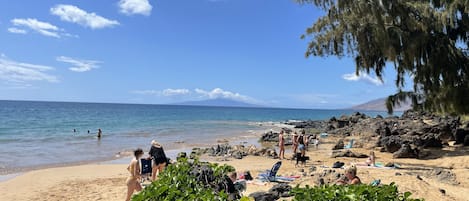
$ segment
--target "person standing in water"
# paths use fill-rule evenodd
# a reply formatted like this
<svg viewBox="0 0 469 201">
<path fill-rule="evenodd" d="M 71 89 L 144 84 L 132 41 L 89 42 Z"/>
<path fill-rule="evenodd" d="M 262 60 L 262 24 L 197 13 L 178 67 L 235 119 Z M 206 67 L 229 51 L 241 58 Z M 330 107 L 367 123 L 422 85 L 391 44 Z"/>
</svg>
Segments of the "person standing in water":
<svg viewBox="0 0 469 201">
<path fill-rule="evenodd" d="M 100 139 L 102 135 L 102 131 L 99 127 L 98 131 L 97 138 Z"/>
<path fill-rule="evenodd" d="M 279 152 L 279 156 L 280 160 L 284 159 L 285 148 L 284 135 L 284 130 L 281 130 L 279 133 L 279 148 L 280 148 Z"/>
</svg>

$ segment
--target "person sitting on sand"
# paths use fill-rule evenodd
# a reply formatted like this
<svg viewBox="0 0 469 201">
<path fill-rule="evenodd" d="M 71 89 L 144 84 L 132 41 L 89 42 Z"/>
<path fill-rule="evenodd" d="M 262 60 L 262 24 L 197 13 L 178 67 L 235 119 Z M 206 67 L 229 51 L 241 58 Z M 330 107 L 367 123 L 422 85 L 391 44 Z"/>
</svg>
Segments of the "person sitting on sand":
<svg viewBox="0 0 469 201">
<path fill-rule="evenodd" d="M 139 180 L 141 177 L 139 165 L 140 158 L 142 157 L 144 153 L 142 149 L 138 149 L 134 151 L 134 157 L 131 161 L 127 169 L 128 170 L 130 174 L 127 179 L 126 182 L 128 189 L 127 194 L 126 201 L 129 201 L 134 191 L 137 190 L 137 192 L 142 190 L 142 188 L 139 182 Z"/>
<path fill-rule="evenodd" d="M 363 163 L 357 163 L 354 165 L 363 166 L 376 166 L 375 163 L 375 155 L 374 151 L 370 151 L 370 154 L 366 161 Z"/>
<path fill-rule="evenodd" d="M 340 185 L 351 184 L 361 184 L 361 181 L 359 177 L 357 175 L 356 177 L 357 170 L 356 166 L 353 165 L 345 169 L 345 174 L 346 180 L 339 180 L 335 183 Z"/>
<path fill-rule="evenodd" d="M 284 131 L 285 130 L 281 130 L 279 134 L 279 156 L 280 160 L 284 159 L 285 147 Z"/>
<path fill-rule="evenodd" d="M 155 140 L 154 139 L 151 143 L 151 148 L 149 152 L 149 154 L 153 160 L 152 175 L 152 180 L 154 181 L 156 178 L 157 172 L 160 173 L 164 170 L 165 166 L 166 166 L 167 158 L 164 151 L 162 146 Z"/>
</svg>

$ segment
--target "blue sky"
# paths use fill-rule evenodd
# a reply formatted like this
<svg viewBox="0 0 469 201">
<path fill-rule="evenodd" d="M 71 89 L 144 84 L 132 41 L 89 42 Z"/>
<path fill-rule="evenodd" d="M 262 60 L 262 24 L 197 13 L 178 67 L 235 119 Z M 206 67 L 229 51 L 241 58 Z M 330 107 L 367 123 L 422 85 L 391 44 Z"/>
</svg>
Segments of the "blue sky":
<svg viewBox="0 0 469 201">
<path fill-rule="evenodd" d="M 343 108 L 386 96 L 397 91 L 394 85 L 395 73 L 391 67 L 385 70 L 384 83 L 377 82 L 374 75 L 354 76 L 355 68 L 352 57 L 339 59 L 335 57 L 319 58 L 304 58 L 308 41 L 300 39 L 305 30 L 323 13 L 311 5 L 299 5 L 290 0 L 158 0 L 104 0 L 96 1 L 18 0 L 12 1 L 0 0 L 0 100 L 35 100 L 161 104 L 222 97 L 275 107 L 312 108 Z"/>
</svg>

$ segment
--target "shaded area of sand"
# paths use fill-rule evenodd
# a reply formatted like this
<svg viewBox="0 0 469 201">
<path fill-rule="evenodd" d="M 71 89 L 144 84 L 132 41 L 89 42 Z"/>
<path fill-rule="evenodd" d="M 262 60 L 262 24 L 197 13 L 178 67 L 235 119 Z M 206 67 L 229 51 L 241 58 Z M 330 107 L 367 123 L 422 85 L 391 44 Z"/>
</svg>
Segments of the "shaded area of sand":
<svg viewBox="0 0 469 201">
<path fill-rule="evenodd" d="M 0 192 L 3 200 L 84 200 L 124 200 L 126 191 L 125 179 L 127 174 L 126 165 L 118 164 L 100 164 L 98 165 L 88 165 L 54 168 L 32 171 L 7 181 L 0 183 Z M 406 159 L 393 159 L 392 154 L 376 152 L 377 161 L 385 163 L 392 162 L 401 164 L 401 169 L 391 169 L 359 167 L 358 175 L 364 183 L 369 183 L 375 179 L 381 179 L 384 184 L 395 182 L 401 191 L 411 191 L 414 197 L 429 200 L 468 200 L 469 186 L 469 157 L 467 148 L 462 148 L 457 151 L 440 151 L 444 156 L 437 159 L 428 160 Z M 340 160 L 347 164 L 363 160 L 350 158 L 331 158 L 331 148 L 336 138 L 329 137 L 316 149 L 311 148 L 307 153 L 311 158 L 304 167 L 296 167 L 292 160 L 284 160 L 279 172 L 280 175 L 301 175 L 302 177 L 293 182 L 292 185 L 315 185 L 315 181 L 308 171 L 311 166 L 316 166 L 317 170 L 312 173 L 317 173 L 329 168 L 321 168 L 322 165 L 330 166 L 336 161 Z M 253 156 L 249 156 L 241 160 L 232 159 L 218 163 L 226 163 L 232 165 L 239 171 L 249 170 L 254 177 L 259 172 L 270 168 L 278 160 Z M 444 183 L 426 173 L 435 168 L 441 168 L 452 171 L 456 176 L 457 185 Z M 265 185 L 249 184 L 244 196 L 256 191 L 266 191 L 276 183 L 265 183 Z M 355 147 L 352 151 L 367 154 L 369 150 Z M 216 161 L 220 158 L 202 157 L 206 160 Z M 446 193 L 441 193 L 439 189 L 444 189 Z M 307 176 L 303 176 L 302 168 Z M 339 172 L 344 171 L 339 168 Z M 418 179 L 417 174 L 422 180 Z"/>
</svg>

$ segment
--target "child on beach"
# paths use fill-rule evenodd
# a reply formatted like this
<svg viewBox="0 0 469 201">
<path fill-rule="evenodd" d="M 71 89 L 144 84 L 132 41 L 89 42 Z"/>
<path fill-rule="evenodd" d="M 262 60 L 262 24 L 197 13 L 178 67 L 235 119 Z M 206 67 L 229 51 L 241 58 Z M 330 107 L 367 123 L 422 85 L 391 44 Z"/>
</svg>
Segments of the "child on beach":
<svg viewBox="0 0 469 201">
<path fill-rule="evenodd" d="M 166 166 L 167 158 L 164 151 L 162 145 L 161 147 L 160 143 L 155 140 L 154 139 L 151 143 L 151 148 L 149 152 L 149 154 L 153 160 L 152 175 L 152 181 L 156 180 L 157 172 L 158 174 L 162 172 Z"/>
<path fill-rule="evenodd" d="M 279 146 L 280 150 L 279 151 L 279 156 L 280 160 L 284 159 L 285 148 L 284 135 L 284 130 L 281 130 L 279 134 Z"/>
<path fill-rule="evenodd" d="M 138 149 L 134 151 L 134 157 L 131 161 L 127 169 L 128 170 L 130 174 L 127 179 L 126 182 L 128 189 L 127 194 L 126 201 L 129 201 L 134 191 L 137 190 L 137 192 L 141 191 L 142 189 L 141 184 L 140 186 L 139 180 L 141 177 L 139 165 L 139 161 L 141 157 L 142 157 L 144 153 L 142 149 Z"/>
</svg>

